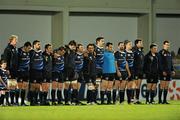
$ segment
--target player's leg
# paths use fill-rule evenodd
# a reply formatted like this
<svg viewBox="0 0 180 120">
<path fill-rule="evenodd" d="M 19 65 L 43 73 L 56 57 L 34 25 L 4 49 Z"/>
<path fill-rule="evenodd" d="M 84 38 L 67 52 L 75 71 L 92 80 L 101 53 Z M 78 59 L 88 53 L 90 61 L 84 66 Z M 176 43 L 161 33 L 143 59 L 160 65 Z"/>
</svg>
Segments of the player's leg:
<svg viewBox="0 0 180 120">
<path fill-rule="evenodd" d="M 52 105 L 56 105 L 55 99 L 56 91 L 57 87 L 58 88 L 59 74 L 61 74 L 57 72 L 53 72 L 52 75 L 52 82 L 51 95 L 51 99 Z"/>
<path fill-rule="evenodd" d="M 11 105 L 9 101 L 9 93 L 10 95 L 9 90 L 7 90 L 6 92 L 5 90 L 5 95 L 6 105 L 9 106 Z"/>
<path fill-rule="evenodd" d="M 27 106 L 25 103 L 25 99 L 26 91 L 28 88 L 29 72 L 27 72 L 29 71 L 25 72 L 23 77 L 22 78 L 23 82 L 22 83 L 22 87 L 20 96 L 21 98 L 21 105 L 23 106 Z"/>
<path fill-rule="evenodd" d="M 136 95 L 135 93 L 136 104 L 141 104 L 141 102 L 139 100 L 140 89 L 142 81 L 142 78 L 141 80 L 139 76 L 137 80 L 135 80 L 136 87 L 135 91 Z"/>
<path fill-rule="evenodd" d="M 77 80 L 73 80 L 71 83 L 73 91 L 72 92 L 72 98 L 71 102 L 74 104 L 78 104 L 78 84 Z"/>
<path fill-rule="evenodd" d="M 14 105 L 15 104 L 14 100 L 15 96 L 15 88 L 14 88 L 10 85 L 12 87 L 9 87 L 9 91 L 10 97 L 11 105 Z"/>
<path fill-rule="evenodd" d="M 66 80 L 64 84 L 64 95 L 65 105 L 70 105 L 69 101 L 70 99 L 69 93 L 70 81 Z"/>
<path fill-rule="evenodd" d="M 97 72 L 96 76 L 96 80 L 95 93 L 96 98 L 95 101 L 96 104 L 100 104 L 96 101 L 97 99 L 98 93 L 100 93 L 100 98 L 101 96 L 101 90 L 102 76 L 103 76 L 102 73 L 102 69 L 98 68 L 96 68 L 96 74 Z M 103 92 L 103 91 L 102 90 L 102 92 Z M 104 93 L 105 95 L 105 92 Z"/>
<path fill-rule="evenodd" d="M 159 102 L 157 103 L 162 104 L 162 94 L 164 90 L 165 86 L 165 81 L 164 80 L 160 80 L 159 95 L 158 93 L 159 97 Z"/>
<path fill-rule="evenodd" d="M 108 104 L 112 104 L 111 101 L 111 92 L 113 88 L 114 76 L 114 74 L 110 74 L 107 76 L 109 76 L 107 88 L 106 91 L 107 89 L 107 100 L 108 98 L 107 103 Z"/>
<path fill-rule="evenodd" d="M 169 104 L 167 101 L 167 97 L 168 91 L 170 80 L 166 80 L 168 81 L 165 81 L 165 84 L 163 96 L 163 104 Z"/>
<path fill-rule="evenodd" d="M 24 81 L 23 82 L 23 83 L 21 91 L 21 96 L 20 94 L 21 98 L 21 105 L 23 106 L 27 106 L 25 103 L 25 99 L 26 91 L 28 88 L 28 81 L 27 83 L 28 80 Z"/>
<path fill-rule="evenodd" d="M 133 88 L 132 90 L 133 86 L 134 82 L 133 84 L 134 81 L 130 80 L 128 80 L 127 85 L 127 91 L 126 89 L 127 96 L 127 100 L 128 104 L 131 104 L 132 95 L 133 93 Z"/>
<path fill-rule="evenodd" d="M 148 80 L 147 84 L 146 95 L 146 104 L 149 104 L 150 103 L 149 99 L 152 86 L 152 82 L 151 84 Z"/>
<path fill-rule="evenodd" d="M 127 81 L 125 80 L 121 80 L 120 83 L 119 90 L 120 104 L 124 102 L 125 90 L 127 83 Z"/>
<path fill-rule="evenodd" d="M 35 83 L 35 105 L 39 105 L 38 100 L 38 95 L 40 95 L 40 92 L 42 88 L 41 83 L 42 85 L 41 81 L 39 81 Z"/>
<path fill-rule="evenodd" d="M 120 79 L 119 81 L 117 76 L 115 82 L 114 80 L 113 91 L 113 104 L 117 103 L 116 102 L 117 96 L 117 92 L 119 89 L 120 83 Z"/>
<path fill-rule="evenodd" d="M 62 105 L 63 104 L 62 99 L 62 95 L 63 85 L 63 81 L 59 81 L 58 84 L 57 97 L 58 101 L 58 105 Z"/>
<path fill-rule="evenodd" d="M 49 90 L 50 86 L 50 81 L 52 80 L 49 79 L 46 84 L 47 84 L 45 90 L 43 94 L 44 100 L 45 105 L 50 105 L 48 101 L 47 100 Z"/>
<path fill-rule="evenodd" d="M 58 83 L 57 83 L 56 79 L 54 79 L 52 80 L 52 84 L 51 97 L 52 105 L 56 105 L 55 100 L 55 98 L 57 86 Z"/>
<path fill-rule="evenodd" d="M 22 91 L 23 87 L 23 79 L 18 79 L 20 78 L 17 79 L 18 85 L 18 89 L 16 89 L 15 95 L 16 93 L 15 97 L 16 101 L 16 105 L 19 105 L 19 101 L 20 91 Z"/>
<path fill-rule="evenodd" d="M 156 88 L 157 84 L 156 83 L 152 83 L 150 94 L 150 99 L 151 97 L 150 102 L 152 104 L 156 103 L 155 102 L 154 99 L 156 92 Z"/>
<path fill-rule="evenodd" d="M 4 106 L 5 91 L 3 89 L 2 91 L 0 86 L 0 106 Z"/>
<path fill-rule="evenodd" d="M 35 105 L 34 96 L 35 98 L 35 83 L 34 82 L 30 80 L 30 84 L 29 95 L 30 101 L 30 105 L 33 106 Z"/>
<path fill-rule="evenodd" d="M 106 90 L 108 85 L 108 81 L 107 78 L 106 80 L 107 76 L 108 75 L 104 74 L 102 80 L 100 88 L 101 92 L 100 90 L 101 102 L 101 104 L 104 104 L 104 97 L 106 93 Z"/>
</svg>

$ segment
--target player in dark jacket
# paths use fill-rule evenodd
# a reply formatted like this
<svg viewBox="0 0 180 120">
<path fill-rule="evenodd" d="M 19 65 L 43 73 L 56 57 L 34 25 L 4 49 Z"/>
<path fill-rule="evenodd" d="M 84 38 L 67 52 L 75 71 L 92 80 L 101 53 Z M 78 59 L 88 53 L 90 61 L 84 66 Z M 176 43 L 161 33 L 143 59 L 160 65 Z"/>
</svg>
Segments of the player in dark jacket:
<svg viewBox="0 0 180 120">
<path fill-rule="evenodd" d="M 95 104 L 96 100 L 96 64 L 95 62 L 96 58 L 95 60 L 94 44 L 88 44 L 87 47 L 87 52 L 84 53 L 84 61 L 83 68 L 84 76 L 87 86 L 87 103 L 90 104 Z"/>
<path fill-rule="evenodd" d="M 15 35 L 11 35 L 13 36 L 10 36 L 9 41 L 9 43 L 5 49 L 3 54 L 2 59 L 5 59 L 3 60 L 7 61 L 7 68 L 10 72 L 10 79 L 16 80 L 17 78 L 17 73 L 18 57 L 17 50 L 16 46 L 18 38 L 19 37 Z M 18 96 L 19 96 L 19 91 L 17 90 L 18 91 L 14 90 L 10 90 L 10 92 L 11 104 L 14 105 L 14 99 L 15 95 Z M 15 105 L 18 105 L 18 100 L 17 98 L 19 97 L 16 97 L 16 101 Z"/>
<path fill-rule="evenodd" d="M 40 96 L 40 100 L 42 105 L 49 105 L 49 103 L 47 101 L 47 95 L 49 90 L 51 79 L 52 81 L 52 45 L 50 44 L 46 44 L 44 48 L 45 50 L 43 53 L 43 58 L 44 62 L 42 63 L 44 63 L 43 74 L 43 80 L 41 84 L 42 86 L 42 90 Z"/>
<path fill-rule="evenodd" d="M 144 60 L 144 72 L 146 75 L 147 83 L 146 98 L 146 104 L 154 104 L 154 100 L 156 88 L 158 81 L 158 71 L 159 67 L 158 63 L 159 64 L 157 52 L 157 46 L 156 44 L 152 44 L 150 45 L 150 49 L 149 53 L 146 54 Z M 149 96 L 150 94 L 150 98 L 151 98 L 149 102 Z"/>
<path fill-rule="evenodd" d="M 159 60 L 159 66 L 160 82 L 159 97 L 159 104 L 170 104 L 168 103 L 166 98 L 167 98 L 169 83 L 171 80 L 173 75 L 175 75 L 174 69 L 173 66 L 172 57 L 170 51 L 169 53 L 170 42 L 168 41 L 164 41 L 163 44 L 163 48 L 160 52 L 159 50 L 159 56 L 158 54 Z M 161 96 L 162 98 L 162 93 L 165 93 L 163 94 L 164 98 L 162 102 Z"/>
<path fill-rule="evenodd" d="M 136 87 L 134 92 L 136 93 L 135 96 L 135 104 L 140 104 L 141 102 L 139 100 L 140 88 L 143 77 L 143 68 L 144 56 L 142 48 L 143 50 L 143 41 L 140 39 L 136 39 L 134 43 L 135 45 L 133 50 L 134 54 L 134 73 L 135 83 Z"/>
<path fill-rule="evenodd" d="M 77 82 L 75 78 L 75 66 L 76 50 L 76 42 L 73 40 L 69 42 L 68 46 L 66 46 L 66 51 L 64 57 L 64 67 L 65 75 L 64 73 L 65 78 L 64 91 L 65 105 L 69 105 L 70 104 L 69 101 L 70 99 L 69 92 L 70 84 L 73 90 L 72 93 L 73 96 L 70 98 L 76 98 L 78 95 L 78 90 L 76 89 L 77 87 Z"/>
</svg>

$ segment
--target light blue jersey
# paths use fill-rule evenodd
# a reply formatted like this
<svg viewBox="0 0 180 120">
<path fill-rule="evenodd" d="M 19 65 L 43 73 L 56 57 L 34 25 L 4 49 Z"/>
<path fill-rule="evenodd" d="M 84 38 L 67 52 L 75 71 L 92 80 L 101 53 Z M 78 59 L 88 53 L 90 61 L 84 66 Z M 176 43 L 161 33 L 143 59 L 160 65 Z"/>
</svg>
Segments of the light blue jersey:
<svg viewBox="0 0 180 120">
<path fill-rule="evenodd" d="M 116 73 L 115 62 L 115 60 L 114 53 L 109 51 L 105 51 L 104 54 L 103 70 L 103 73 Z"/>
</svg>

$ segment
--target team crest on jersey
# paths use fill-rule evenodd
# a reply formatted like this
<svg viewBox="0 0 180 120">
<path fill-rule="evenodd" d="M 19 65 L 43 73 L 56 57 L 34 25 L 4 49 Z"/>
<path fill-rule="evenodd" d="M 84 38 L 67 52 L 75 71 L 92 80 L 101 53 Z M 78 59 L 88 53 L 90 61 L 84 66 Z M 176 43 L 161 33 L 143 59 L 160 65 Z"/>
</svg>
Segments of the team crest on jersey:
<svg viewBox="0 0 180 120">
<path fill-rule="evenodd" d="M 26 53 L 23 53 L 23 55 L 26 55 Z"/>
<path fill-rule="evenodd" d="M 39 56 L 39 54 L 36 54 L 36 56 Z"/>
<path fill-rule="evenodd" d="M 164 54 L 164 56 L 167 56 L 167 54 Z"/>
</svg>

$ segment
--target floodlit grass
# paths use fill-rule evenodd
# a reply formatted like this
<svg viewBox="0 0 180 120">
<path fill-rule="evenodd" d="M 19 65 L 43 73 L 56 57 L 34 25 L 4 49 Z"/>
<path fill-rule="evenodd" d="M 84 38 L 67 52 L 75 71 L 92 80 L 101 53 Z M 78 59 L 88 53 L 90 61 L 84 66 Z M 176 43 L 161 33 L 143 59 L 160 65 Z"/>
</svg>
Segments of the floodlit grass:
<svg viewBox="0 0 180 120">
<path fill-rule="evenodd" d="M 180 101 L 171 101 L 169 105 L 157 105 L 159 104 L 153 105 L 129 105 L 125 103 L 124 105 L 118 105 L 120 104 L 114 105 L 96 105 L 76 106 L 37 106 L 17 107 L 0 107 L 0 120 L 120 120 L 171 120 L 180 120 Z"/>
</svg>

